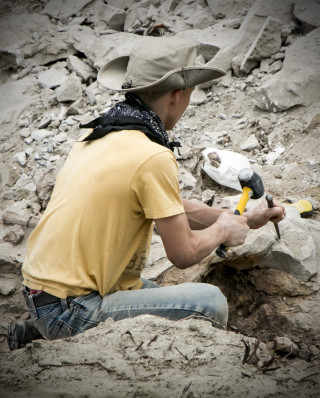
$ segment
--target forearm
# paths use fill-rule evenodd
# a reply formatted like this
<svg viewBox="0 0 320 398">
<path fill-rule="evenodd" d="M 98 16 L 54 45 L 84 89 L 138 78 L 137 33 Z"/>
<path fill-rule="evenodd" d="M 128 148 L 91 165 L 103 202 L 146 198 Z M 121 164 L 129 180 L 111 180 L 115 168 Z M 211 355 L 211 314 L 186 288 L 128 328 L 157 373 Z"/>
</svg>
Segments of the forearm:
<svg viewBox="0 0 320 398">
<path fill-rule="evenodd" d="M 189 242 L 189 253 L 183 253 L 183 258 L 181 259 L 180 268 L 186 268 L 199 262 L 212 253 L 220 244 L 224 242 L 227 236 L 224 229 L 219 222 L 200 230 L 191 230 Z"/>
<path fill-rule="evenodd" d="M 219 209 L 213 208 L 204 204 L 199 204 L 192 201 L 186 199 L 182 199 L 185 211 L 188 221 L 189 225 L 192 230 L 201 230 L 208 227 L 216 222 L 217 218 L 219 217 L 222 212 L 226 211 L 226 209 Z"/>
</svg>

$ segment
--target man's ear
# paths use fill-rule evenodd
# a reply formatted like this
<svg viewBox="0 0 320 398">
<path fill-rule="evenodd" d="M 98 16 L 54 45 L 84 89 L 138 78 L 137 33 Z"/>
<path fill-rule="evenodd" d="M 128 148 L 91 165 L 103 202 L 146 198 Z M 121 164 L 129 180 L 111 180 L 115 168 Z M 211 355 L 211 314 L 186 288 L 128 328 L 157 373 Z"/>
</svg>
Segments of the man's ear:
<svg viewBox="0 0 320 398">
<path fill-rule="evenodd" d="M 172 90 L 171 95 L 171 103 L 174 105 L 176 105 L 179 100 L 180 96 L 182 92 L 181 88 L 176 90 Z"/>
</svg>

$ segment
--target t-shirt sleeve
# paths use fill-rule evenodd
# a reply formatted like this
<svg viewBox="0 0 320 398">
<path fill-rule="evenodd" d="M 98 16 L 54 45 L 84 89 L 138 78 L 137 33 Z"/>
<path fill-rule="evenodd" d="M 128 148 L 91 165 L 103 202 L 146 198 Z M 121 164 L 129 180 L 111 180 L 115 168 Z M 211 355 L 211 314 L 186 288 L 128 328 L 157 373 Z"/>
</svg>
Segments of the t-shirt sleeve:
<svg viewBox="0 0 320 398">
<path fill-rule="evenodd" d="M 134 177 L 132 184 L 140 209 L 148 219 L 155 219 L 162 218 L 184 213 L 184 209 L 180 195 L 177 164 L 173 154 L 168 151 L 163 151 L 152 156 L 140 166 Z"/>
</svg>

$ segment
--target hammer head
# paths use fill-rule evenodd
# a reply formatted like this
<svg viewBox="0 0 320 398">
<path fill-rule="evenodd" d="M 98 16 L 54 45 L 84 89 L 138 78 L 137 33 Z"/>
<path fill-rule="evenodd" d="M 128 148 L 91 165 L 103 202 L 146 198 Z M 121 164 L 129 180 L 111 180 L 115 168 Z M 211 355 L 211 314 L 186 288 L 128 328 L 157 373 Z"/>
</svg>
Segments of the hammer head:
<svg viewBox="0 0 320 398">
<path fill-rule="evenodd" d="M 250 168 L 246 168 L 241 170 L 240 170 L 238 174 L 238 178 L 242 188 L 245 187 L 249 187 L 252 191 L 253 192 L 251 198 L 254 199 L 258 199 L 262 197 L 264 193 L 264 189 L 262 181 L 259 175 L 251 169 Z"/>
</svg>

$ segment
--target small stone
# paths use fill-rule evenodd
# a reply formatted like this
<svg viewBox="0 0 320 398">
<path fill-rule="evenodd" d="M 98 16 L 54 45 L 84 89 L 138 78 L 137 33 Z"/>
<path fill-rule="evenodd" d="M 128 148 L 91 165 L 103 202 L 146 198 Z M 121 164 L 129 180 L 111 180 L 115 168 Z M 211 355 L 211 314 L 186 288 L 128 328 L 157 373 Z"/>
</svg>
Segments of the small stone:
<svg viewBox="0 0 320 398">
<path fill-rule="evenodd" d="M 276 352 L 282 353 L 284 354 L 297 356 L 299 350 L 297 345 L 290 340 L 289 338 L 285 337 L 276 337 L 274 341 L 275 343 L 275 348 Z"/>
<path fill-rule="evenodd" d="M 51 131 L 43 129 L 38 129 L 40 130 L 34 130 L 31 134 L 32 139 L 38 142 L 44 141 L 46 139 L 54 135 L 53 134 Z"/>
<path fill-rule="evenodd" d="M 249 136 L 241 146 L 241 150 L 244 151 L 250 151 L 256 149 L 261 149 L 259 142 L 254 134 L 253 134 Z"/>
<path fill-rule="evenodd" d="M 17 288 L 17 281 L 14 279 L 2 277 L 0 279 L 0 295 L 7 296 L 13 293 L 14 293 Z"/>
<path fill-rule="evenodd" d="M 16 245 L 22 240 L 24 236 L 24 232 L 22 227 L 19 225 L 14 225 L 7 234 L 3 237 L 4 241 L 9 242 L 10 242 L 15 245 Z"/>
<path fill-rule="evenodd" d="M 40 122 L 38 126 L 39 129 L 43 129 L 47 127 L 51 122 L 52 118 L 48 116 L 44 116 Z"/>
<path fill-rule="evenodd" d="M 31 133 L 29 129 L 27 128 L 22 128 L 20 131 L 20 136 L 24 138 L 25 138 L 29 137 Z"/>
<path fill-rule="evenodd" d="M 227 116 L 223 113 L 219 113 L 218 116 L 219 117 L 224 120 L 226 120 Z"/>
<path fill-rule="evenodd" d="M 27 162 L 26 155 L 26 154 L 23 150 L 23 152 L 16 153 L 13 158 L 14 161 L 19 163 L 21 166 L 25 167 Z"/>
</svg>

